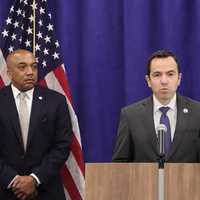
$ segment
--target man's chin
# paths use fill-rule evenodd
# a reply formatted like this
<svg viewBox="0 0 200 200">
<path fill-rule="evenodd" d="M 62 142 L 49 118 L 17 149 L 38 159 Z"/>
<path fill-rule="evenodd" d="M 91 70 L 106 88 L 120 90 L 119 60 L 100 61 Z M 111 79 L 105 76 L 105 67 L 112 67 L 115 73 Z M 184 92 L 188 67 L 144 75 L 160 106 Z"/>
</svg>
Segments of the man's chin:
<svg viewBox="0 0 200 200">
<path fill-rule="evenodd" d="M 164 98 L 161 98 L 164 100 L 162 101 L 169 102 L 171 101 L 173 97 L 172 96 L 168 96 Z"/>
<path fill-rule="evenodd" d="M 22 91 L 27 91 L 32 89 L 33 87 L 34 89 L 35 84 L 26 84 L 22 89 L 24 90 Z"/>
<path fill-rule="evenodd" d="M 157 97 L 160 102 L 170 102 L 174 95 L 173 95 L 166 93 L 167 94 L 163 93 L 161 94 Z"/>
</svg>

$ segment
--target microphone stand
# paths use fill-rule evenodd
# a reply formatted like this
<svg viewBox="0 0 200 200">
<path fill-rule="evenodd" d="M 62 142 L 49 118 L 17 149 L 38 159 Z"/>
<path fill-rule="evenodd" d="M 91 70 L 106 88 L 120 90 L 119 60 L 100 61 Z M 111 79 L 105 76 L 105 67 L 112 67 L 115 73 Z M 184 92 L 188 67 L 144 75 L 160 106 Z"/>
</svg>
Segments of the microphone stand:
<svg viewBox="0 0 200 200">
<path fill-rule="evenodd" d="M 160 169 L 164 169 L 165 157 L 165 153 L 161 153 L 159 154 L 158 165 L 159 170 Z"/>
<path fill-rule="evenodd" d="M 164 167 L 165 159 L 165 154 L 161 154 L 159 155 L 158 164 L 158 200 L 162 200 L 166 199 L 164 197 L 165 192 L 163 191 L 165 191 L 164 189 L 165 187 L 164 188 L 165 183 L 164 185 L 165 175 L 164 177 L 165 173 Z"/>
<path fill-rule="evenodd" d="M 159 150 L 158 167 L 158 200 L 164 200 L 164 183 L 165 173 L 164 169 L 165 159 L 164 140 L 164 135 L 165 131 L 163 130 L 159 130 L 158 132 L 159 146 Z"/>
</svg>

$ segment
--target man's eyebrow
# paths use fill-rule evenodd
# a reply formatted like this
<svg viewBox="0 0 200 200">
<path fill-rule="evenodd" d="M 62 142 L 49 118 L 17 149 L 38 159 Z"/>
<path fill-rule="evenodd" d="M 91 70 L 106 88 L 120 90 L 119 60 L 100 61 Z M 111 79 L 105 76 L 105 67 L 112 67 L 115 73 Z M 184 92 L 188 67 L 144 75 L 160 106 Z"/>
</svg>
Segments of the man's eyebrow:
<svg viewBox="0 0 200 200">
<path fill-rule="evenodd" d="M 25 62 L 20 62 L 17 64 L 28 64 Z M 37 62 L 33 62 L 32 64 L 31 62 L 31 65 L 35 64 L 39 64 Z"/>
<path fill-rule="evenodd" d="M 27 64 L 24 62 L 19 62 L 18 65 L 21 64 Z"/>
<path fill-rule="evenodd" d="M 176 70 L 174 69 L 170 69 L 172 70 L 165 71 L 164 73 L 172 72 L 176 72 Z M 156 70 L 151 73 L 162 73 L 162 71 Z"/>
</svg>

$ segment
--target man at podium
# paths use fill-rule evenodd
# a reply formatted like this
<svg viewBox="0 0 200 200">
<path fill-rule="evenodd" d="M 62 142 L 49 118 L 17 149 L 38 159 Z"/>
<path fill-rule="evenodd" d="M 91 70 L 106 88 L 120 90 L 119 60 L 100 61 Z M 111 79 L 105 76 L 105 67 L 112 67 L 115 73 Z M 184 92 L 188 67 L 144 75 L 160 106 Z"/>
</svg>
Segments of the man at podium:
<svg viewBox="0 0 200 200">
<path fill-rule="evenodd" d="M 145 77 L 148 85 L 151 89 L 153 94 L 149 97 L 138 102 L 123 108 L 121 112 L 120 120 L 115 148 L 114 147 L 113 160 L 115 162 L 156 162 L 159 157 L 159 149 L 157 133 L 157 128 L 160 124 L 164 124 L 167 128 L 167 129 L 164 135 L 165 157 L 166 162 L 199 162 L 200 158 L 200 103 L 189 98 L 181 96 L 177 93 L 177 89 L 180 84 L 182 75 L 180 72 L 180 67 L 176 57 L 172 52 L 165 50 L 159 50 L 151 55 L 148 61 L 147 68 L 147 74 Z"/>
</svg>

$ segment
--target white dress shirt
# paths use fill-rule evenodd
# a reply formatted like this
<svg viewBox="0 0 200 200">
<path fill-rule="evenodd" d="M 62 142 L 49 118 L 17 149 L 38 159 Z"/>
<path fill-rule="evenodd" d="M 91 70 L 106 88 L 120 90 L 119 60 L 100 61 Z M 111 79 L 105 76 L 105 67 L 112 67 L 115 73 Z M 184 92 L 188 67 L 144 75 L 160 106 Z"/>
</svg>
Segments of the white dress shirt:
<svg viewBox="0 0 200 200">
<path fill-rule="evenodd" d="M 156 129 L 160 123 L 160 118 L 162 114 L 162 113 L 159 109 L 159 108 L 165 106 L 163 107 L 168 107 L 170 108 L 168 112 L 167 113 L 168 119 L 169 117 L 171 132 L 171 138 L 173 141 L 176 126 L 177 116 L 177 108 L 176 97 L 176 93 L 174 96 L 169 103 L 170 104 L 164 105 L 163 105 L 159 102 L 155 96 L 154 94 L 153 97 L 153 109 L 154 119 L 155 131 Z"/>
<path fill-rule="evenodd" d="M 30 117 L 32 105 L 33 96 L 34 88 L 25 92 L 26 94 L 26 101 L 28 108 L 28 112 L 29 120 L 30 122 Z M 19 96 L 20 90 L 16 88 L 13 84 L 11 84 L 11 88 L 13 93 L 14 98 L 18 113 L 19 113 L 19 100 L 20 102 Z M 40 183 L 40 181 L 37 176 L 33 173 L 31 173 L 30 176 L 32 176 L 36 181 L 38 186 Z M 8 186 L 8 188 L 10 188 L 15 179 L 19 176 L 18 175 L 14 177 Z"/>
<path fill-rule="evenodd" d="M 29 90 L 23 93 L 26 93 L 26 101 L 28 108 L 28 112 L 29 120 L 30 122 L 30 115 L 32 106 L 33 94 L 34 88 L 30 90 Z M 20 98 L 19 100 L 19 95 L 21 92 L 21 91 L 17 89 L 14 85 L 11 85 L 12 90 L 16 105 L 18 113 L 19 113 L 19 104 Z"/>
</svg>

